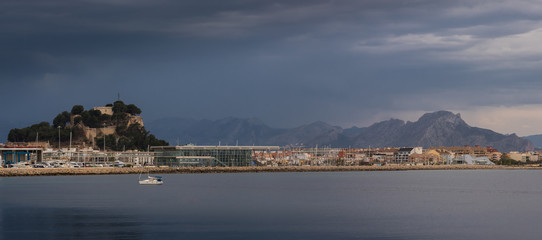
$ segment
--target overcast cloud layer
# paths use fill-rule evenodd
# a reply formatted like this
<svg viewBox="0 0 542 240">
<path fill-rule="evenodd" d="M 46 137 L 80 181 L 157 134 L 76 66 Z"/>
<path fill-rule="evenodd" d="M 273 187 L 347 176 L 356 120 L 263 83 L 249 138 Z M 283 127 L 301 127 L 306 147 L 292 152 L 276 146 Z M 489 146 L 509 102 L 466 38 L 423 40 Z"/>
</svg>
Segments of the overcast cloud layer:
<svg viewBox="0 0 542 240">
<path fill-rule="evenodd" d="M 0 122 L 0 142 L 5 141 L 9 129 L 51 119 L 59 112 L 70 109 L 75 104 L 82 104 L 87 108 L 113 102 L 119 92 L 123 101 L 141 106 L 146 121 L 167 117 L 205 118 L 216 119 L 229 116 L 240 117 L 257 117 L 274 127 L 289 127 L 320 120 L 345 127 L 364 126 L 393 117 L 408 120 L 415 120 L 427 111 L 448 110 L 461 113 L 469 124 L 506 133 L 525 135 L 542 133 L 542 83 L 540 79 L 542 68 L 542 1 L 416 1 L 380 0 L 348 1 L 181 1 L 75 0 L 71 1 L 5 0 L 0 2 L 0 97 L 4 109 Z"/>
</svg>

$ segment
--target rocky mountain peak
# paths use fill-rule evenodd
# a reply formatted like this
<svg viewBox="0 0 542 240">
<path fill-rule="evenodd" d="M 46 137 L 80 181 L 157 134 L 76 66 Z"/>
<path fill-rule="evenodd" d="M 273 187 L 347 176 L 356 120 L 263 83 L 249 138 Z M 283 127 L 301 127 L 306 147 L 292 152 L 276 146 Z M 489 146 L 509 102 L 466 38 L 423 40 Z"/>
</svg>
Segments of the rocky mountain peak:
<svg viewBox="0 0 542 240">
<path fill-rule="evenodd" d="M 423 124 L 434 123 L 439 123 L 447 125 L 455 126 L 462 125 L 467 125 L 462 119 L 459 113 L 455 114 L 451 112 L 447 111 L 439 111 L 431 113 L 427 113 L 420 117 L 417 123 Z"/>
</svg>

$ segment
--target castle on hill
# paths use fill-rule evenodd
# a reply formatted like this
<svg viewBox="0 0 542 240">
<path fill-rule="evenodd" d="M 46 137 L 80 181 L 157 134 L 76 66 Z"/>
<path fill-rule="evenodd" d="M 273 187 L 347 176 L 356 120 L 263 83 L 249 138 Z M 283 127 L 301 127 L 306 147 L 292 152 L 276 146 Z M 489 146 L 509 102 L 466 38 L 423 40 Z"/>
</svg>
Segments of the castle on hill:
<svg viewBox="0 0 542 240">
<path fill-rule="evenodd" d="M 90 141 L 91 146 L 95 146 L 95 139 L 98 137 L 102 137 L 105 135 L 113 135 L 117 134 L 116 132 L 117 124 L 113 123 L 104 123 L 102 127 L 92 127 L 86 126 L 82 121 L 75 124 L 75 120 L 77 117 L 81 117 L 81 115 L 73 115 L 73 113 L 70 117 L 70 122 L 68 126 L 80 128 L 83 130 L 83 133 L 87 140 L 91 140 Z M 138 124 L 142 127 L 144 127 L 143 119 L 141 116 L 129 114 L 127 120 L 124 124 L 128 127 L 134 124 Z M 114 115 L 113 106 L 104 106 L 102 107 L 94 107 L 93 110 L 98 111 L 103 115 L 107 115 L 112 117 Z"/>
<path fill-rule="evenodd" d="M 53 120 L 53 126 L 48 122 L 44 122 L 20 129 L 16 128 L 11 130 L 8 136 L 8 141 L 16 145 L 35 143 L 46 142 L 48 146 L 59 149 L 63 148 L 72 147 L 84 148 L 89 147 L 118 151 L 123 150 L 145 150 L 151 145 L 161 146 L 169 144 L 162 140 L 158 139 L 152 134 L 145 130 L 143 120 L 141 116 L 141 110 L 133 104 L 126 104 L 120 100 L 102 107 L 95 107 L 86 111 L 82 105 L 74 105 L 70 111 L 65 111 L 57 115 Z"/>
</svg>

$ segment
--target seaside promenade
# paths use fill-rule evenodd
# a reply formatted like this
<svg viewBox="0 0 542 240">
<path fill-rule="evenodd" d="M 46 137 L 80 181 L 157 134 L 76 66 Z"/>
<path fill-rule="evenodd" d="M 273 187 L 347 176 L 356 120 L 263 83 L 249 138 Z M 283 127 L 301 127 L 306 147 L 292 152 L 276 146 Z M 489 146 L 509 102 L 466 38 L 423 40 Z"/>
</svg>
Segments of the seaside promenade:
<svg viewBox="0 0 542 240">
<path fill-rule="evenodd" d="M 419 170 L 471 170 L 494 169 L 537 169 L 542 170 L 542 166 L 512 166 L 490 165 L 386 165 L 384 166 L 292 166 L 270 167 L 169 167 L 121 168 L 106 167 L 100 168 L 91 167 L 83 168 L 21 168 L 17 169 L 13 168 L 0 168 L 0 177 L 37 176 L 57 176 L 80 175 L 104 175 L 148 173 L 156 174 L 193 174 L 216 173 L 246 173 L 269 172 L 326 172 L 349 171 L 396 171 Z"/>
</svg>

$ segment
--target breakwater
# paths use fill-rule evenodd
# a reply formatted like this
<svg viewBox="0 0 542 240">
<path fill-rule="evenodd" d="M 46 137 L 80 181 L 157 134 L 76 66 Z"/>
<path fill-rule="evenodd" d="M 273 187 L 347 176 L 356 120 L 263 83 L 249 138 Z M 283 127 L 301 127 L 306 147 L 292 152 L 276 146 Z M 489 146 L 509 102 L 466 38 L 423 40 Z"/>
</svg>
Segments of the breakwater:
<svg viewBox="0 0 542 240">
<path fill-rule="evenodd" d="M 394 171 L 417 170 L 460 170 L 497 169 L 542 169 L 540 166 L 520 166 L 514 167 L 491 165 L 387 165 L 383 166 L 292 166 L 270 167 L 157 167 L 135 168 L 114 168 L 110 167 L 96 168 L 23 168 L 19 169 L 9 168 L 0 168 L 0 177 L 35 176 L 52 176 L 75 175 L 104 175 L 127 174 L 136 174 L 149 172 L 153 174 L 189 174 L 212 173 L 243 173 L 266 172 L 321 172 L 344 171 Z"/>
</svg>

